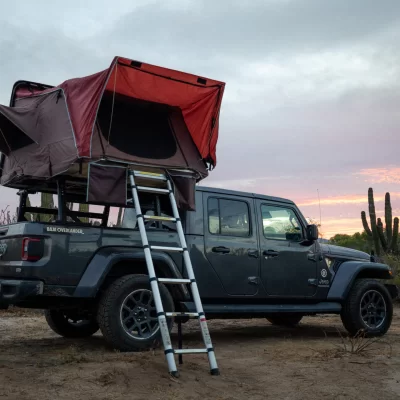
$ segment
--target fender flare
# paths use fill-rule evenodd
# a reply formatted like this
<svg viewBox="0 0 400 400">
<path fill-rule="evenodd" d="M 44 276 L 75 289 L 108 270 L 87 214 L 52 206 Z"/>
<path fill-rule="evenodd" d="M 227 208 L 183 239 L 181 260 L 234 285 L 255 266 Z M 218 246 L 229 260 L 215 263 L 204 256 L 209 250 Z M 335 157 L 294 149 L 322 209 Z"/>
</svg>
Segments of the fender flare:
<svg viewBox="0 0 400 400">
<path fill-rule="evenodd" d="M 392 279 L 391 269 L 388 265 L 379 263 L 356 261 L 345 261 L 340 266 L 335 275 L 327 296 L 327 300 L 331 301 L 336 300 L 343 301 L 347 296 L 356 279 L 359 277 L 377 279 Z"/>
<path fill-rule="evenodd" d="M 113 266 L 122 261 L 130 261 L 145 260 L 144 252 L 142 248 L 132 249 L 134 248 L 103 248 L 94 255 L 84 272 L 74 292 L 73 297 L 86 298 L 94 298 L 97 294 L 106 278 Z M 152 252 L 153 261 L 159 261 L 158 266 L 163 271 L 166 276 L 173 278 L 182 278 L 180 271 L 172 259 L 168 254 L 161 252 Z M 189 292 L 185 285 L 174 285 L 179 289 L 184 298 L 189 298 Z M 131 272 L 134 273 L 134 267 Z"/>
</svg>

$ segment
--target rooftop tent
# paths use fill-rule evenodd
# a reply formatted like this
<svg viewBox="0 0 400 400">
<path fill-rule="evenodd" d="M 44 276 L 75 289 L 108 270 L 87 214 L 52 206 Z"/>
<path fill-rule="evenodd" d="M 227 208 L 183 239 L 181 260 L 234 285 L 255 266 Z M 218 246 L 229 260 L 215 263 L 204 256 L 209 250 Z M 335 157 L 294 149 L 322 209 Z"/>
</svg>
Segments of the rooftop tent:
<svg viewBox="0 0 400 400">
<path fill-rule="evenodd" d="M 105 168 L 107 164 L 127 164 L 166 169 L 172 175 L 183 177 L 182 169 L 196 182 L 207 176 L 209 167 L 216 166 L 216 147 L 218 136 L 219 115 L 225 83 L 120 57 L 115 57 L 108 69 L 85 77 L 68 80 L 56 87 L 20 82 L 14 85 L 11 107 L 0 106 L 0 151 L 6 155 L 1 178 L 1 185 L 18 188 L 45 181 L 47 186 L 52 187 L 55 177 L 64 176 L 68 179 L 89 179 L 88 174 Z M 94 167 L 101 160 L 102 166 Z"/>
</svg>

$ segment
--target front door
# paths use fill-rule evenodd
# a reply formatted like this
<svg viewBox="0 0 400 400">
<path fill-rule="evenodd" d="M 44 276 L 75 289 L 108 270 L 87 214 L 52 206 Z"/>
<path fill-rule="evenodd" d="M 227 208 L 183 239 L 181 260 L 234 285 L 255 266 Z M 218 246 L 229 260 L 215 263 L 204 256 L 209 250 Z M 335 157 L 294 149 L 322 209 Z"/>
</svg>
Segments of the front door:
<svg viewBox="0 0 400 400">
<path fill-rule="evenodd" d="M 256 222 L 253 199 L 237 196 L 221 195 L 203 192 L 204 213 L 205 249 L 207 259 L 218 276 L 226 292 L 230 295 L 253 295 L 258 292 L 260 255 L 257 238 Z"/>
<path fill-rule="evenodd" d="M 315 280 L 317 276 L 317 260 L 314 254 L 315 248 L 315 243 L 311 244 L 304 240 L 306 233 L 294 208 L 289 205 L 272 203 L 265 201 L 257 200 L 257 220 L 260 232 L 261 270 L 260 274 L 262 283 L 269 296 L 288 297 L 312 297 L 316 291 Z"/>
</svg>

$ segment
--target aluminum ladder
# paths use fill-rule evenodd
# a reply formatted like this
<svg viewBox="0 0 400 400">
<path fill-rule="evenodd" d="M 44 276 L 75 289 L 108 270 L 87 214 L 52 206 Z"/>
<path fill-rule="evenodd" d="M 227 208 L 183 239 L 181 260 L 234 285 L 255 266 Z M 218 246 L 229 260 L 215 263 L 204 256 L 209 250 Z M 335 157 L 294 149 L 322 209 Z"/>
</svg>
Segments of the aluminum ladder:
<svg viewBox="0 0 400 400">
<path fill-rule="evenodd" d="M 179 377 L 179 373 L 177 369 L 174 354 L 179 355 L 181 361 L 182 354 L 186 354 L 207 353 L 209 362 L 211 375 L 219 375 L 219 371 L 205 315 L 199 293 L 184 233 L 170 179 L 164 174 L 141 171 L 129 170 L 129 175 L 132 192 L 132 196 L 137 216 L 137 220 L 145 256 L 151 288 L 153 293 L 164 350 L 170 374 L 174 377 Z M 173 349 L 167 323 L 166 317 L 181 317 L 198 318 L 205 348 L 197 349 Z M 196 309 L 196 313 L 164 312 L 163 306 L 158 285 L 158 283 L 169 284 L 186 284 L 190 285 L 191 290 Z M 151 252 L 153 250 L 175 251 L 183 253 L 183 264 L 189 279 L 157 278 L 154 267 Z M 164 221 L 175 222 L 181 247 L 173 247 L 155 246 L 149 245 L 144 220 Z M 142 215 L 138 192 L 145 192 L 168 195 L 171 203 L 173 213 L 173 217 L 152 216 Z M 166 188 L 162 188 L 147 186 L 137 186 L 135 182 L 135 178 L 145 179 L 147 181 L 155 180 L 166 184 Z M 178 335 L 181 336 L 180 324 L 178 325 Z M 179 347 L 181 347 L 181 337 L 179 339 Z"/>
</svg>

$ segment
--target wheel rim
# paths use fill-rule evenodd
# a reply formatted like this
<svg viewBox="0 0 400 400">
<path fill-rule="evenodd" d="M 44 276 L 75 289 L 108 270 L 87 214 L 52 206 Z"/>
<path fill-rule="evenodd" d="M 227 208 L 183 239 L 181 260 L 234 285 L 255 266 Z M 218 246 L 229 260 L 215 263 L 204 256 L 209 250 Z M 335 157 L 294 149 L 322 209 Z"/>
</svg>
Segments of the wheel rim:
<svg viewBox="0 0 400 400">
<path fill-rule="evenodd" d="M 140 289 L 132 292 L 124 299 L 120 311 L 120 318 L 122 327 L 128 335 L 138 340 L 145 340 L 153 336 L 159 329 L 156 309 L 152 291 L 145 289 Z"/>
<path fill-rule="evenodd" d="M 360 314 L 363 321 L 366 326 L 371 329 L 378 329 L 384 322 L 386 318 L 386 303 L 384 298 L 382 294 L 375 290 L 368 290 L 363 296 L 360 303 Z"/>
</svg>

